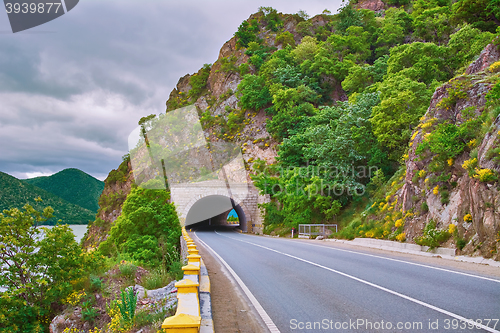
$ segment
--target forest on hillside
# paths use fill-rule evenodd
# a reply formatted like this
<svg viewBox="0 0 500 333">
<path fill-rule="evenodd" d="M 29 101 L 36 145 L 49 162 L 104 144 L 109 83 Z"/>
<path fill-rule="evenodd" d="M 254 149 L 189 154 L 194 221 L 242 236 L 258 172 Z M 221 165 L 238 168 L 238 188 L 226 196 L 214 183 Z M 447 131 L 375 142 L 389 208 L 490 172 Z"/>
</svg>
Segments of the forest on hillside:
<svg viewBox="0 0 500 333">
<path fill-rule="evenodd" d="M 453 221 L 433 221 L 437 211 L 446 210 L 451 196 L 457 194 L 464 178 L 475 181 L 474 186 L 498 186 L 499 146 L 498 139 L 482 154 L 477 154 L 495 132 L 500 106 L 500 63 L 498 58 L 479 72 L 466 73 L 468 67 L 490 43 L 498 51 L 500 15 L 499 0 L 402 0 L 345 2 L 336 15 L 327 10 L 311 19 L 303 10 L 293 14 L 283 14 L 270 7 L 262 7 L 241 24 L 214 65 L 205 64 L 196 74 L 182 78 L 167 102 L 167 111 L 194 103 L 198 106 L 204 128 L 211 140 L 236 142 L 240 144 L 254 183 L 271 201 L 260 205 L 265 213 L 265 233 L 286 234 L 300 223 L 317 223 L 337 221 L 343 229 L 336 237 L 365 237 L 386 238 L 402 241 L 408 240 L 434 246 L 452 237 L 461 249 L 482 227 L 484 211 L 493 205 L 495 194 L 485 202 L 481 212 L 473 212 L 469 204 L 453 208 L 456 212 Z M 262 151 L 276 151 L 276 163 L 271 163 L 254 154 L 256 146 Z M 220 92 L 220 82 L 230 78 L 238 83 L 237 87 Z M 251 130 L 262 111 L 265 115 L 265 127 Z M 499 232 L 496 223 L 492 230 L 478 232 L 484 236 Z M 413 184 L 412 195 L 406 195 L 404 208 L 402 194 Z M 429 200 L 441 205 L 429 214 Z M 496 253 L 493 237 L 486 253 Z M 424 164 L 418 171 L 410 168 L 415 164 Z M 228 102 L 235 96 L 238 103 L 234 106 Z M 410 231 L 404 221 L 415 225 Z M 454 115 L 444 117 L 445 110 Z"/>
</svg>

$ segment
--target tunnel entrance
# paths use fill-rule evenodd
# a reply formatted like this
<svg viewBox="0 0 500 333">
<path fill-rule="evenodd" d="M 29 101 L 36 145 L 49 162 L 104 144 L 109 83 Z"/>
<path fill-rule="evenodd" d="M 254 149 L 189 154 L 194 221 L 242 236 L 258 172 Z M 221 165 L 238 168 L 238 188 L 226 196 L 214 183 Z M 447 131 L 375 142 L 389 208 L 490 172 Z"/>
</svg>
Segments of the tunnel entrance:
<svg viewBox="0 0 500 333">
<path fill-rule="evenodd" d="M 204 197 L 195 202 L 187 214 L 185 221 L 186 228 L 215 228 L 224 227 L 241 229 L 242 232 L 247 232 L 247 217 L 241 204 L 236 203 L 231 201 L 229 197 L 220 195 L 209 195 L 211 196 Z M 237 215 L 237 222 L 236 224 L 233 217 L 229 224 L 228 219 L 231 212 L 231 216 Z"/>
</svg>

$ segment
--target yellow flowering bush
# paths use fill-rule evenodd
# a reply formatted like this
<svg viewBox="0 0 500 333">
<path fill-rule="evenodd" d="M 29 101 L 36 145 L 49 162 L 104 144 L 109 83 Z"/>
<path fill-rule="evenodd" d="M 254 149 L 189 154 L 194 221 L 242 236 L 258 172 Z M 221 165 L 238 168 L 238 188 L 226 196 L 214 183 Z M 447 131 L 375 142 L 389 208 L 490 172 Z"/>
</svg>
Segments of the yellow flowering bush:
<svg viewBox="0 0 500 333">
<path fill-rule="evenodd" d="M 419 132 L 420 131 L 415 131 L 412 136 L 411 139 L 412 142 L 418 134 Z"/>
<path fill-rule="evenodd" d="M 81 290 L 83 291 L 74 291 L 63 300 L 63 303 L 69 304 L 73 306 L 76 306 L 80 301 L 82 297 L 86 296 L 86 295 L 85 291 Z"/>
<path fill-rule="evenodd" d="M 431 118 L 426 121 L 426 122 L 422 124 L 421 128 L 424 130 L 425 130 L 433 126 L 434 122 L 438 119 L 436 118 Z"/>
<path fill-rule="evenodd" d="M 374 233 L 373 231 L 369 231 L 365 233 L 365 236 L 368 238 L 372 238 L 374 237 Z"/>
<path fill-rule="evenodd" d="M 451 234 L 454 234 L 455 233 L 457 229 L 456 230 L 456 225 L 454 224 L 449 224 L 448 228 L 448 232 Z"/>
<path fill-rule="evenodd" d="M 493 73 L 500 72 L 500 61 L 498 61 L 490 65 L 489 70 L 489 71 Z"/>
<path fill-rule="evenodd" d="M 482 182 L 488 182 L 495 181 L 497 180 L 497 176 L 495 175 L 491 169 L 480 169 L 476 168 L 475 170 L 476 174 L 473 177 L 481 181 Z"/>
<path fill-rule="evenodd" d="M 396 237 L 397 240 L 401 242 L 405 241 L 406 240 L 406 236 L 404 232 L 399 234 Z"/>
<path fill-rule="evenodd" d="M 470 149 L 471 148 L 476 146 L 477 142 L 477 140 L 475 139 L 473 139 L 471 140 L 467 143 L 467 145 Z"/>
<path fill-rule="evenodd" d="M 403 226 L 403 220 L 401 219 L 399 219 L 395 221 L 395 227 L 398 228 Z"/>
<path fill-rule="evenodd" d="M 474 169 L 477 165 L 478 161 L 477 158 L 472 158 L 474 159 L 469 159 L 465 161 L 464 162 L 461 167 L 469 172 L 469 176 L 472 176 L 474 171 Z"/>
<path fill-rule="evenodd" d="M 420 170 L 418 174 L 418 177 L 421 178 L 425 177 L 426 173 L 426 170 Z"/>
<path fill-rule="evenodd" d="M 439 193 L 439 186 L 438 184 L 435 188 L 434 186 L 433 193 L 434 195 L 438 195 Z"/>
<path fill-rule="evenodd" d="M 463 219 L 465 222 L 472 222 L 472 216 L 469 212 L 469 214 L 466 214 Z"/>
<path fill-rule="evenodd" d="M 452 166 L 454 162 L 453 158 L 449 158 L 447 161 L 448 165 L 451 166 Z"/>
<path fill-rule="evenodd" d="M 121 301 L 112 301 L 107 307 L 107 312 L 110 318 L 111 318 L 111 322 L 108 324 L 107 331 L 115 333 L 121 333 L 129 331 L 132 327 L 131 323 L 126 323 L 122 318 L 122 317 L 118 304 L 121 304 Z"/>
</svg>

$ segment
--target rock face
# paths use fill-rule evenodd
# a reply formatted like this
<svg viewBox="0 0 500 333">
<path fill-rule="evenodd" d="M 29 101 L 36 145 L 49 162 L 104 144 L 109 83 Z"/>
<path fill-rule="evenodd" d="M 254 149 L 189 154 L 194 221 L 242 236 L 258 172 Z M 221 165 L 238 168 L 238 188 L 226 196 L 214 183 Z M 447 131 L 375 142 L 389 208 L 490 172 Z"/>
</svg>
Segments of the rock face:
<svg viewBox="0 0 500 333">
<path fill-rule="evenodd" d="M 470 176 L 462 166 L 465 161 L 471 158 L 469 149 L 458 156 L 453 161 L 449 161 L 451 169 L 448 184 L 454 184 L 449 192 L 449 202 L 444 204 L 440 198 L 418 173 L 425 169 L 431 161 L 433 156 L 420 157 L 415 150 L 425 138 L 426 132 L 420 128 L 414 132 L 414 139 L 410 149 L 406 163 L 406 174 L 405 182 L 397 198 L 400 206 L 405 211 L 418 211 L 423 204 L 428 207 L 428 212 L 407 219 L 405 225 L 406 238 L 410 241 L 421 235 L 425 224 L 432 220 L 437 222 L 438 227 L 447 228 L 449 224 L 456 224 L 459 235 L 468 242 L 460 253 L 500 260 L 500 246 L 498 234 L 500 230 L 500 194 L 498 182 L 484 182 Z M 432 122 L 439 123 L 448 122 L 457 126 L 465 122 L 464 116 L 469 112 L 469 116 L 478 117 L 485 111 L 485 96 L 494 84 L 488 78 L 487 68 L 500 58 L 498 47 L 490 43 L 483 51 L 477 60 L 469 66 L 466 73 L 436 89 L 422 124 Z M 500 164 L 492 159 L 488 152 L 491 148 L 500 146 L 500 116 L 494 120 L 481 142 L 475 144 L 477 151 L 477 168 L 500 171 Z M 443 100 L 450 97 L 451 92 L 459 86 L 466 94 L 461 96 L 451 106 L 443 107 Z M 450 239 L 446 245 L 454 247 L 454 240 Z"/>
<path fill-rule="evenodd" d="M 385 4 L 380 0 L 360 0 L 356 5 L 356 7 L 359 9 L 366 9 L 371 10 L 377 12 L 379 12 L 385 8 Z"/>
<path fill-rule="evenodd" d="M 499 47 L 493 44 L 490 44 L 482 51 L 477 60 L 476 60 L 470 65 L 466 71 L 466 74 L 473 74 L 484 70 L 500 58 L 500 52 Z"/>
<path fill-rule="evenodd" d="M 106 181 L 104 189 L 99 200 L 100 207 L 97 214 L 95 222 L 91 225 L 89 227 L 83 240 L 83 246 L 88 249 L 97 248 L 102 241 L 106 240 L 110 228 L 121 213 L 123 203 L 131 190 L 134 179 L 133 177 L 131 163 L 129 162 L 124 162 L 121 167 L 126 170 L 123 176 L 119 179 L 115 181 L 109 181 L 110 175 Z M 109 174 L 111 175 L 118 170 L 114 170 Z"/>
</svg>

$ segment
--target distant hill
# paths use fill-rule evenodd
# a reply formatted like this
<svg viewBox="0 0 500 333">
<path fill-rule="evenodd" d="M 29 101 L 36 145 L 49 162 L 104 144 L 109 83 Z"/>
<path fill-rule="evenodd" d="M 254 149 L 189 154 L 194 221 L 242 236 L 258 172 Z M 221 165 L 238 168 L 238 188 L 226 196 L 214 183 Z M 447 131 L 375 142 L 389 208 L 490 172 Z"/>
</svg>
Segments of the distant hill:
<svg viewBox="0 0 500 333">
<path fill-rule="evenodd" d="M 99 207 L 98 202 L 100 196 L 104 188 L 104 182 L 97 179 L 78 169 L 73 168 L 69 168 L 52 175 L 48 176 L 39 177 L 23 180 L 28 183 L 38 187 L 58 196 L 67 201 L 96 213 Z"/>
<path fill-rule="evenodd" d="M 51 206 L 54 210 L 54 218 L 48 221 L 49 224 L 55 224 L 60 218 L 64 223 L 73 224 L 85 224 L 95 219 L 95 212 L 69 202 L 51 193 L 33 185 L 2 172 L 0 172 L 0 210 L 15 208 L 21 208 L 28 203 L 36 209 L 40 211 L 47 206 Z M 44 201 L 38 202 L 34 200 L 39 197 Z"/>
</svg>

